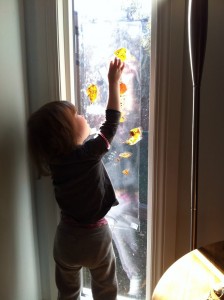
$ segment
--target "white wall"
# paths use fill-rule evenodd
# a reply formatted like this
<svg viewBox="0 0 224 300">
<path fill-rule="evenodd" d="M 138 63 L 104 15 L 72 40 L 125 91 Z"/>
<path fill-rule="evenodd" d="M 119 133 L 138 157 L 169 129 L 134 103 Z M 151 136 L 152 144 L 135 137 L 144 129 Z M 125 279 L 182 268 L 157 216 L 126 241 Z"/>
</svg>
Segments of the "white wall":
<svg viewBox="0 0 224 300">
<path fill-rule="evenodd" d="M 31 200 L 31 193 L 28 170 L 25 134 L 26 106 L 26 81 L 24 59 L 23 27 L 21 15 L 22 13 L 21 1 L 17 0 L 1 0 L 0 3 L 0 204 L 1 202 L 0 214 L 0 299 L 15 300 L 23 300 L 27 299 L 40 300 L 39 289 L 39 275 L 37 253 L 36 236 L 33 215 L 33 206 Z"/>
</svg>

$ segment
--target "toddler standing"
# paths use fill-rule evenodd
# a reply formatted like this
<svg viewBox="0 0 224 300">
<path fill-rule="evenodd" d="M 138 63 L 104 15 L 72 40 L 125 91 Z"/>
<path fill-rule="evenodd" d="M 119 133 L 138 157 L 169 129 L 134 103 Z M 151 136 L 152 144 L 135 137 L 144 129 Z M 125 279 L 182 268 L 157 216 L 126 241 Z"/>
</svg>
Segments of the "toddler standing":
<svg viewBox="0 0 224 300">
<path fill-rule="evenodd" d="M 117 296 L 117 286 L 115 258 L 113 250 L 111 233 L 105 217 L 110 208 L 118 204 L 112 184 L 102 162 L 102 158 L 108 151 L 113 138 L 116 133 L 120 118 L 120 100 L 119 81 L 125 65 L 116 57 L 110 64 L 108 73 L 109 89 L 109 97 L 106 112 L 105 121 L 101 126 L 97 137 L 87 140 L 90 133 L 90 128 L 87 121 L 83 116 L 78 114 L 74 105 L 67 101 L 55 101 L 48 103 L 32 114 L 28 121 L 28 143 L 31 156 L 36 165 L 40 176 L 47 175 L 51 176 L 57 202 L 61 211 L 61 219 L 56 232 L 54 244 L 54 257 L 56 265 L 56 283 L 58 290 L 58 300 L 80 299 L 81 282 L 80 273 L 83 266 L 90 270 L 93 299 L 98 300 L 115 300 Z"/>
</svg>

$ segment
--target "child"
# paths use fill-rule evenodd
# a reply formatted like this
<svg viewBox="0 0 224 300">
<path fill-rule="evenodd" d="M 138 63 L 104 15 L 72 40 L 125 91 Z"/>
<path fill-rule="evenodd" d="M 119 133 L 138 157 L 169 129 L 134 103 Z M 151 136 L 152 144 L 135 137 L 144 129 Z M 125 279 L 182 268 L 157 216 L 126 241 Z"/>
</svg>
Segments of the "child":
<svg viewBox="0 0 224 300">
<path fill-rule="evenodd" d="M 57 228 L 54 244 L 54 257 L 56 264 L 56 283 L 58 290 L 58 300 L 80 299 L 80 271 L 82 267 L 87 267 L 90 271 L 93 298 L 97 300 L 115 300 L 117 296 L 117 283 L 115 269 L 115 259 L 112 244 L 111 233 L 105 217 L 111 207 L 118 204 L 110 179 L 101 160 L 109 148 L 118 126 L 120 117 L 120 106 L 119 81 L 125 65 L 116 57 L 110 64 L 108 75 L 109 87 L 109 97 L 106 112 L 106 119 L 100 128 L 100 132 L 96 138 L 85 141 L 89 135 L 90 129 L 86 119 L 77 113 L 75 106 L 66 101 L 56 101 L 48 103 L 31 115 L 28 121 L 28 143 L 31 155 L 37 167 L 39 175 L 51 175 L 57 202 L 61 210 L 61 220 Z"/>
</svg>

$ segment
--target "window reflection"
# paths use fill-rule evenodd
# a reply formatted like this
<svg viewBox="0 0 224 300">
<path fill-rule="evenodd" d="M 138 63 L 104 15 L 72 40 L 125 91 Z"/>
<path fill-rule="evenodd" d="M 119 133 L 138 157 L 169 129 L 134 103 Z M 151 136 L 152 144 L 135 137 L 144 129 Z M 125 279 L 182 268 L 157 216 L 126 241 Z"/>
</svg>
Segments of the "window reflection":
<svg viewBox="0 0 224 300">
<path fill-rule="evenodd" d="M 91 127 L 97 130 L 104 119 L 105 109 L 108 97 L 107 71 L 109 62 L 115 55 L 115 51 L 124 48 L 126 52 L 125 69 L 121 79 L 127 89 L 121 96 L 122 110 L 122 117 L 120 125 L 110 151 L 104 158 L 104 164 L 111 178 L 120 204 L 112 208 L 107 217 L 113 233 L 113 239 L 117 262 L 119 293 L 128 298 L 145 299 L 146 255 L 147 202 L 148 138 L 149 75 L 150 53 L 150 1 L 110 1 L 74 0 L 74 24 L 78 25 L 78 30 L 73 31 L 77 33 L 74 39 L 76 43 L 76 75 L 79 79 L 79 85 L 80 95 L 78 95 L 81 113 L 85 114 Z M 125 142 L 130 138 L 130 130 L 134 128 L 140 128 L 142 137 L 136 144 L 130 145 Z M 94 83 L 98 90 L 98 97 L 92 104 L 87 94 L 87 88 Z M 90 287 L 88 271 L 84 270 L 84 288 Z"/>
</svg>

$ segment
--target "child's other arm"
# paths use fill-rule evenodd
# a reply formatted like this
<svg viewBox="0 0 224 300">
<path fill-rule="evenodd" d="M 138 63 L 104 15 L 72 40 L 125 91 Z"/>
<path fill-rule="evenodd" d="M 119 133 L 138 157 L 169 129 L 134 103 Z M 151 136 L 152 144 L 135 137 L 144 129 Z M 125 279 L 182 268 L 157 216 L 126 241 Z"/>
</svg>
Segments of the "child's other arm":
<svg viewBox="0 0 224 300">
<path fill-rule="evenodd" d="M 110 109 L 119 111 L 121 110 L 120 105 L 120 85 L 119 81 L 123 71 L 125 65 L 121 61 L 120 59 L 116 58 L 112 62 L 111 60 L 108 74 L 109 88 L 109 97 L 107 107 L 107 109 Z"/>
</svg>

